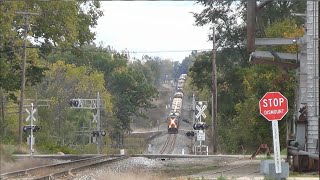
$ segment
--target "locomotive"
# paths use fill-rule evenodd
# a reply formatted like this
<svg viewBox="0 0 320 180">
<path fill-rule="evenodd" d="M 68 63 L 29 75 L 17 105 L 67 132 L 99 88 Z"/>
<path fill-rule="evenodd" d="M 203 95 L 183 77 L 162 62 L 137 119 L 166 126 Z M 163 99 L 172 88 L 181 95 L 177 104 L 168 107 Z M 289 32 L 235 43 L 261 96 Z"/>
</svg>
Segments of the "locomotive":
<svg viewBox="0 0 320 180">
<path fill-rule="evenodd" d="M 178 132 L 179 124 L 181 117 L 182 104 L 183 98 L 183 85 L 185 81 L 185 77 L 186 75 L 182 74 L 178 80 L 177 89 L 172 100 L 172 103 L 170 112 L 168 118 L 168 133 L 171 134 L 177 134 Z"/>
</svg>

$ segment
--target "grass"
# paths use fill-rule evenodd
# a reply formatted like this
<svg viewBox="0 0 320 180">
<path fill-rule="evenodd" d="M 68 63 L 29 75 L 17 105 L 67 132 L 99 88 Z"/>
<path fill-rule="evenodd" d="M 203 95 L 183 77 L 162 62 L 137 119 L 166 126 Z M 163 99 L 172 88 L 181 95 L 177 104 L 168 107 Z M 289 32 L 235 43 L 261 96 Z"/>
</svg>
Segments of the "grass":
<svg viewBox="0 0 320 180">
<path fill-rule="evenodd" d="M 185 176 L 207 171 L 214 170 L 218 168 L 217 166 L 210 166 L 198 164 L 187 164 L 177 165 L 169 164 L 160 171 L 160 174 L 165 174 L 170 177 L 174 177 Z M 158 173 L 157 171 L 156 173 Z"/>
<path fill-rule="evenodd" d="M 127 137 L 125 140 L 125 145 L 130 148 L 128 148 L 128 153 L 130 154 L 134 154 L 141 153 L 141 155 L 144 151 L 146 146 L 146 143 L 145 138 L 139 137 Z"/>
</svg>

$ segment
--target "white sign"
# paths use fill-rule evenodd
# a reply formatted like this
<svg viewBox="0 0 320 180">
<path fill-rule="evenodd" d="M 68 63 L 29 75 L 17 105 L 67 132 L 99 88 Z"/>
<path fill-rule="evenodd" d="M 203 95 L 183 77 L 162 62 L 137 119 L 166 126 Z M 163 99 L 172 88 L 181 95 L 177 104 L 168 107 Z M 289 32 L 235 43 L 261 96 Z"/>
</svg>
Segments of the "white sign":
<svg viewBox="0 0 320 180">
<path fill-rule="evenodd" d="M 31 112 L 31 114 L 27 108 L 26 111 L 29 115 L 26 119 L 26 121 L 29 121 L 31 118 L 32 116 L 32 120 L 35 121 L 36 121 L 36 120 L 33 115 L 36 111 L 36 109 L 33 109 Z"/>
<path fill-rule="evenodd" d="M 197 111 L 198 109 L 198 114 L 196 116 L 197 120 L 202 114 L 203 118 L 206 118 L 207 117 L 205 113 L 204 114 L 204 110 L 208 107 L 205 105 L 204 105 L 201 107 L 197 105 L 196 106 Z"/>
<path fill-rule="evenodd" d="M 200 141 L 205 141 L 205 134 L 203 130 L 199 130 L 197 133 L 197 140 Z"/>
<path fill-rule="evenodd" d="M 273 140 L 274 152 L 275 169 L 276 173 L 281 173 L 282 169 L 281 168 L 281 164 L 280 149 L 279 136 L 278 121 L 272 121 Z"/>
<path fill-rule="evenodd" d="M 97 124 L 97 114 L 91 114 L 93 115 L 93 119 L 92 122 L 96 122 Z"/>
</svg>

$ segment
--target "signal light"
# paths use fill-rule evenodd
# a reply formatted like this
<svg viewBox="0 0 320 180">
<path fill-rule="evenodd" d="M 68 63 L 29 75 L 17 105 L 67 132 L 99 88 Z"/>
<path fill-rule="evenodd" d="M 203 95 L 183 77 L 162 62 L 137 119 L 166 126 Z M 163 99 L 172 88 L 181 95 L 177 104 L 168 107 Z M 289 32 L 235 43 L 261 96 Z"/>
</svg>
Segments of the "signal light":
<svg viewBox="0 0 320 180">
<path fill-rule="evenodd" d="M 30 131 L 32 128 L 33 132 L 38 132 L 40 129 L 40 127 L 36 125 L 33 125 L 31 128 L 31 125 L 28 125 L 23 127 L 23 131 L 26 132 Z"/>
<path fill-rule="evenodd" d="M 33 132 L 38 132 L 40 129 L 40 127 L 38 126 L 34 126 L 33 128 Z"/>
<path fill-rule="evenodd" d="M 102 136 L 106 136 L 106 132 L 104 131 L 99 131 L 101 132 L 97 131 L 92 131 L 92 133 L 91 133 L 94 137 L 97 136 L 97 137 L 101 135 Z"/>
<path fill-rule="evenodd" d="M 104 136 L 106 135 L 106 132 L 105 131 L 101 131 L 101 135 Z"/>
<path fill-rule="evenodd" d="M 193 127 L 194 130 L 203 130 L 208 128 L 210 126 L 204 123 L 202 124 L 194 124 Z"/>
<path fill-rule="evenodd" d="M 71 107 L 80 107 L 80 99 L 72 99 L 68 101 L 68 102 Z"/>
<path fill-rule="evenodd" d="M 102 135 L 100 136 L 105 136 L 108 134 L 104 131 L 92 131 L 92 133 L 90 133 L 94 136 L 92 137 L 99 136 Z"/>
<path fill-rule="evenodd" d="M 185 134 L 189 137 L 193 137 L 195 135 L 193 131 L 189 131 Z"/>
<path fill-rule="evenodd" d="M 92 133 L 93 137 L 98 136 L 99 136 L 99 131 L 93 131 Z"/>
</svg>

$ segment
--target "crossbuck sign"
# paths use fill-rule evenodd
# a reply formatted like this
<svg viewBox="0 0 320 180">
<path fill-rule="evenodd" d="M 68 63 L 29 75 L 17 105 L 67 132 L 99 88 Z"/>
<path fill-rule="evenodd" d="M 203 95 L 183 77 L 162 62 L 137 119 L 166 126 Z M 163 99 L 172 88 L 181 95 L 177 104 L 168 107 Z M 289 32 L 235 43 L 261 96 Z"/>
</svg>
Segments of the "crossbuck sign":
<svg viewBox="0 0 320 180">
<path fill-rule="evenodd" d="M 204 105 L 202 107 L 198 105 L 196 105 L 196 109 L 198 110 L 198 114 L 196 116 L 197 120 L 200 116 L 204 116 L 202 117 L 205 118 L 207 117 L 205 113 L 204 112 L 207 107 L 208 106 Z"/>
<path fill-rule="evenodd" d="M 33 109 L 30 113 L 28 109 L 26 109 L 26 111 L 29 115 L 26 119 L 26 121 L 28 121 L 32 118 L 33 121 L 37 121 L 36 120 L 33 115 L 36 111 L 36 109 Z"/>
</svg>

